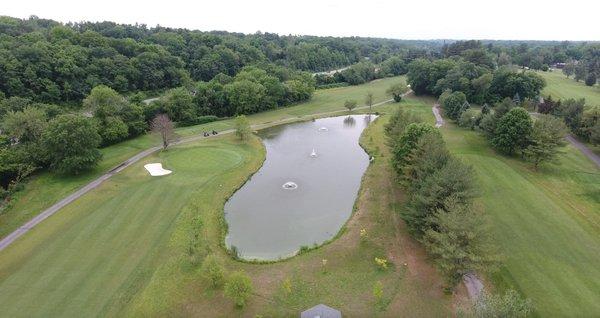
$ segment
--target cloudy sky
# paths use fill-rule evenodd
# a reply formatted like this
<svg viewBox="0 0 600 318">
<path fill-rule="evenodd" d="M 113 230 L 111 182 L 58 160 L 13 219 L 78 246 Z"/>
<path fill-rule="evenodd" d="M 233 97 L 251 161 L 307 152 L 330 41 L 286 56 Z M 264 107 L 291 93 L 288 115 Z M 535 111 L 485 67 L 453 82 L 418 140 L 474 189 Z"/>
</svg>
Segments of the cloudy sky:
<svg viewBox="0 0 600 318">
<path fill-rule="evenodd" d="M 63 21 L 113 21 L 121 23 L 142 23 L 152 26 L 158 25 L 203 30 L 223 30 L 250 33 L 258 31 L 286 34 L 299 34 L 345 36 L 367 36 L 406 39 L 524 39 L 547 40 L 600 40 L 600 1 L 594 0 L 547 1 L 531 0 L 409 0 L 302 0 L 298 1 L 270 0 L 198 0 L 194 1 L 172 0 L 168 1 L 110 0 L 97 1 L 49 0 L 5 0 L 0 7 L 0 14 L 24 18 L 31 15 Z"/>
</svg>

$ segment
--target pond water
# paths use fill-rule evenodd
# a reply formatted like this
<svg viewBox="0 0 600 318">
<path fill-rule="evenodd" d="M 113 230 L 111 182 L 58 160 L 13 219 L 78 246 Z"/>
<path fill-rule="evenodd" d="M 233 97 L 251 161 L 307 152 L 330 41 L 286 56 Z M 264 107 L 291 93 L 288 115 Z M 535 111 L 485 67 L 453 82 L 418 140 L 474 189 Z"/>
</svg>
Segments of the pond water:
<svg viewBox="0 0 600 318">
<path fill-rule="evenodd" d="M 318 119 L 314 121 L 288 124 L 262 130 L 260 135 L 266 148 L 266 159 L 262 167 L 228 201 L 225 206 L 225 218 L 228 223 L 228 234 L 226 238 L 226 246 L 237 249 L 239 257 L 246 259 L 271 260 L 293 256 L 303 246 L 312 247 L 333 238 L 351 215 L 362 177 L 369 163 L 369 157 L 359 145 L 359 137 L 364 129 L 375 116 L 355 115 Z"/>
</svg>

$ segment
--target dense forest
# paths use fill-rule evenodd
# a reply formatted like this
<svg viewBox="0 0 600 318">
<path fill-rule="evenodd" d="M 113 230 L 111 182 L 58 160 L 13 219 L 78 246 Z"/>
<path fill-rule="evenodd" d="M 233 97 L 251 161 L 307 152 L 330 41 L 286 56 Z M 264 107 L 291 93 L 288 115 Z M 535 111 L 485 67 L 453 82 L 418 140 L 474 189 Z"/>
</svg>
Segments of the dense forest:
<svg viewBox="0 0 600 318">
<path fill-rule="evenodd" d="M 150 28 L 144 25 L 121 25 L 110 22 L 94 23 L 87 22 L 63 24 L 55 21 L 33 17 L 24 20 L 8 17 L 0 17 L 0 91 L 7 97 L 13 96 L 26 97 L 38 102 L 53 103 L 79 102 L 97 85 L 106 85 L 121 93 L 140 91 L 149 91 L 185 85 L 191 81 L 209 81 L 219 74 L 234 76 L 246 65 L 271 63 L 291 69 L 317 72 L 351 65 L 368 56 L 377 64 L 395 54 L 424 55 L 438 44 L 424 41 L 404 41 L 380 39 L 297 36 L 283 36 L 267 33 L 245 34 L 222 32 L 206 32 L 167 28 L 158 26 Z"/>
<path fill-rule="evenodd" d="M 153 119 L 160 114 L 165 114 L 179 126 L 194 125 L 236 115 L 254 113 L 309 100 L 315 89 L 365 83 L 377 78 L 406 74 L 415 93 L 439 96 L 456 92 L 449 100 L 460 104 L 452 114 L 452 118 L 460 118 L 470 103 L 494 105 L 506 98 L 518 97 L 527 103 L 538 100 L 545 81 L 525 68 L 544 70 L 557 63 L 564 63 L 566 75 L 571 70 L 577 80 L 585 80 L 588 85 L 595 83 L 599 72 L 599 47 L 598 43 L 482 41 L 426 41 L 349 37 L 345 38 L 283 35 L 268 33 L 243 34 L 220 31 L 209 32 L 154 26 L 82 22 L 66 24 L 33 16 L 27 19 L 0 16 L 0 197 L 8 197 L 24 178 L 41 169 L 52 169 L 60 173 L 76 174 L 92 167 L 100 160 L 99 148 L 146 133 Z M 570 128 L 581 136 L 594 141 L 597 119 L 585 117 L 582 110 L 574 105 Z M 546 104 L 555 114 L 571 102 L 557 108 L 550 99 Z M 150 103 L 142 100 L 159 93 L 162 97 Z"/>
</svg>

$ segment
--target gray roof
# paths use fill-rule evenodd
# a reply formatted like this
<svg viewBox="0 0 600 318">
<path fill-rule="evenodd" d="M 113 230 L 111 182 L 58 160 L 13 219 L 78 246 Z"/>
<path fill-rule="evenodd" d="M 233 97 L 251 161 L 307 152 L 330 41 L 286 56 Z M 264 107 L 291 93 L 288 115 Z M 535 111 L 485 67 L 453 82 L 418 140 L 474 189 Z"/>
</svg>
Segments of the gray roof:
<svg viewBox="0 0 600 318">
<path fill-rule="evenodd" d="M 323 304 L 320 304 L 313 307 L 302 312 L 300 316 L 302 318 L 341 318 L 342 316 L 340 311 L 327 306 Z"/>
</svg>

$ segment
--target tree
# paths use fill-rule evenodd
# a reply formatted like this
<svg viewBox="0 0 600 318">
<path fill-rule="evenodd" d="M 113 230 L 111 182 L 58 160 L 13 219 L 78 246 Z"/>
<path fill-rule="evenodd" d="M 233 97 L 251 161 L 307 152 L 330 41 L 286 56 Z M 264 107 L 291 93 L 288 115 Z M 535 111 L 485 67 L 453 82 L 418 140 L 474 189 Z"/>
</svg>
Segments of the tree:
<svg viewBox="0 0 600 318">
<path fill-rule="evenodd" d="M 558 111 L 558 113 L 564 120 L 566 124 L 572 132 L 578 133 L 581 127 L 582 121 L 585 105 L 585 99 L 568 99 L 561 102 Z"/>
<path fill-rule="evenodd" d="M 546 114 L 550 114 L 555 113 L 555 112 L 560 106 L 560 99 L 557 103 L 552 98 L 552 96 L 548 96 L 547 98 L 543 100 L 544 101 L 540 103 L 537 108 L 539 113 Z"/>
<path fill-rule="evenodd" d="M 486 114 L 490 113 L 490 106 L 486 103 L 484 103 L 481 110 L 481 113 L 485 115 Z"/>
<path fill-rule="evenodd" d="M 400 102 L 402 98 L 402 97 L 408 90 L 408 89 L 404 83 L 397 83 L 392 85 L 386 90 L 386 94 L 391 95 L 395 102 Z"/>
<path fill-rule="evenodd" d="M 450 158 L 450 154 L 440 133 L 429 133 L 422 136 L 419 140 L 415 149 L 409 155 L 403 168 L 401 177 L 405 182 L 410 193 L 418 193 L 423 183 L 421 183 L 434 173 L 444 167 Z"/>
<path fill-rule="evenodd" d="M 372 92 L 367 92 L 365 99 L 365 103 L 368 107 L 369 105 L 369 113 L 373 112 L 372 111 L 372 106 L 374 102 L 374 96 Z"/>
<path fill-rule="evenodd" d="M 116 115 L 117 112 L 126 104 L 128 104 L 127 100 L 124 98 L 117 92 L 111 88 L 104 85 L 100 85 L 93 88 L 88 96 L 83 101 L 83 105 L 94 112 L 94 116 L 102 120 L 107 117 Z"/>
<path fill-rule="evenodd" d="M 102 139 L 102 145 L 108 145 L 113 144 L 119 141 L 123 140 L 128 137 L 129 133 L 128 130 L 128 126 L 118 117 L 111 116 L 105 117 L 100 125 L 99 133 Z"/>
<path fill-rule="evenodd" d="M 245 272 L 237 271 L 232 273 L 225 284 L 224 291 L 226 296 L 232 300 L 233 300 L 237 307 L 244 307 L 248 299 L 251 295 L 253 291 L 252 282 Z"/>
<path fill-rule="evenodd" d="M 98 163 L 101 158 L 101 154 L 97 148 L 101 142 L 101 138 L 94 123 L 91 119 L 78 115 L 67 114 L 58 116 L 50 121 L 48 128 L 44 133 L 42 138 L 50 163 L 50 167 L 61 173 L 72 174 L 77 174 L 93 167 Z"/>
<path fill-rule="evenodd" d="M 516 291 L 510 289 L 503 295 L 494 295 L 484 292 L 477 298 L 473 305 L 473 316 L 477 318 L 495 318 L 499 317 L 524 318 L 528 317 L 532 311 L 532 305 L 531 300 L 522 298 Z"/>
<path fill-rule="evenodd" d="M 387 142 L 391 149 L 395 148 L 405 130 L 406 126 L 412 123 L 417 123 L 422 121 L 419 117 L 412 112 L 408 111 L 403 108 L 396 108 L 385 127 L 385 133 L 387 138 Z"/>
<path fill-rule="evenodd" d="M 465 94 L 461 92 L 454 92 L 445 98 L 441 99 L 440 103 L 448 117 L 454 120 L 459 120 L 460 116 L 464 110 L 462 105 L 468 105 Z"/>
<path fill-rule="evenodd" d="M 194 106 L 192 97 L 190 93 L 186 88 L 180 87 L 181 88 L 170 89 L 160 101 L 162 103 L 162 107 L 164 111 L 172 121 L 180 122 L 185 125 L 193 124 L 197 116 L 196 110 Z"/>
<path fill-rule="evenodd" d="M 498 121 L 492 141 L 492 145 L 501 152 L 507 154 L 512 154 L 527 147 L 529 138 L 532 128 L 532 121 L 528 112 L 524 109 L 520 107 L 514 107 Z"/>
<path fill-rule="evenodd" d="M 585 80 L 585 84 L 588 86 L 592 86 L 595 85 L 596 81 L 596 74 L 591 72 L 586 76 Z"/>
<path fill-rule="evenodd" d="M 537 169 L 540 164 L 553 159 L 560 153 L 559 148 L 565 145 L 565 141 L 564 138 L 567 133 L 568 129 L 562 120 L 551 115 L 545 115 L 541 114 L 534 122 L 529 142 L 530 143 L 524 151 L 525 157 L 535 165 L 533 166 Z"/>
<path fill-rule="evenodd" d="M 578 82 L 581 80 L 585 79 L 588 74 L 588 71 L 586 66 L 585 63 L 579 63 L 575 66 L 574 71 L 575 76 L 574 79 Z"/>
<path fill-rule="evenodd" d="M 495 71 L 493 77 L 489 90 L 489 97 L 491 101 L 498 101 L 505 97 L 512 98 L 518 93 L 520 99 L 527 98 L 533 99 L 540 95 L 540 91 L 546 86 L 546 81 L 539 75 L 533 72 L 516 72 L 506 68 L 501 68 Z"/>
<path fill-rule="evenodd" d="M 174 130 L 174 126 L 168 115 L 164 114 L 159 114 L 151 121 L 151 129 L 154 133 L 158 134 L 161 138 L 163 149 L 166 149 L 175 137 Z"/>
<path fill-rule="evenodd" d="M 571 62 L 567 62 L 563 68 L 562 71 L 567 77 L 568 78 L 575 73 L 575 66 L 574 62 L 570 61 Z"/>
<path fill-rule="evenodd" d="M 521 103 L 521 99 L 518 92 L 517 91 L 513 97 L 513 100 L 512 100 L 515 105 L 519 106 Z"/>
<path fill-rule="evenodd" d="M 407 162 L 408 157 L 413 150 L 417 147 L 418 142 L 421 137 L 429 133 L 435 133 L 439 134 L 439 130 L 427 123 L 412 123 L 407 125 L 403 133 L 398 137 L 399 139 L 391 150 L 392 154 L 392 164 L 397 172 L 401 173 L 402 169 Z"/>
<path fill-rule="evenodd" d="M 210 282 L 212 287 L 215 288 L 222 286 L 225 280 L 225 272 L 223 266 L 215 256 L 211 254 L 207 256 L 203 262 L 202 266 L 200 270 L 202 277 L 203 277 Z"/>
<path fill-rule="evenodd" d="M 2 123 L 2 127 L 5 132 L 5 134 L 22 142 L 28 142 L 30 141 L 35 142 L 39 141 L 43 133 L 47 126 L 47 121 L 46 114 L 43 110 L 31 106 L 27 106 L 21 111 L 9 111 L 4 117 Z"/>
<path fill-rule="evenodd" d="M 499 257 L 492 243 L 488 228 L 484 221 L 483 216 L 479 212 L 474 210 L 472 206 L 452 202 L 447 205 L 447 210 L 439 210 L 431 217 L 429 222 L 435 225 L 426 230 L 423 239 L 424 244 L 428 252 L 433 258 L 436 265 L 445 277 L 449 288 L 456 286 L 462 279 L 464 275 L 473 272 L 492 272 L 498 267 Z"/>
<path fill-rule="evenodd" d="M 466 205 L 470 203 L 476 195 L 474 172 L 472 167 L 463 163 L 458 159 L 451 157 L 444 159 L 440 156 L 443 165 L 431 170 L 431 173 L 418 180 L 410 186 L 411 190 L 411 195 L 407 209 L 402 216 L 412 232 L 420 237 L 425 231 L 433 226 L 431 216 L 440 211 L 446 211 L 452 208 L 451 203 L 457 205 L 461 204 Z"/>
<path fill-rule="evenodd" d="M 350 112 L 355 108 L 357 107 L 357 102 L 354 100 L 346 100 L 344 103 L 344 107 L 348 109 L 349 113 Z"/>
<path fill-rule="evenodd" d="M 251 128 L 250 124 L 248 120 L 245 115 L 241 115 L 236 117 L 234 127 L 235 125 L 235 134 L 241 139 L 239 140 L 244 140 L 248 138 L 248 137 L 251 133 Z"/>
</svg>

